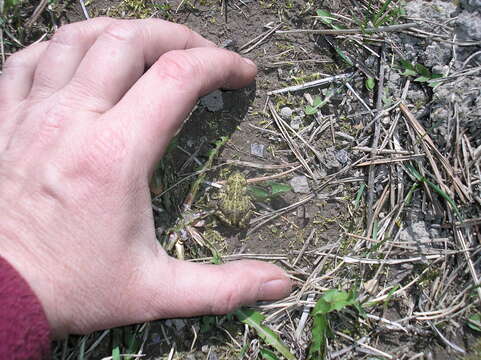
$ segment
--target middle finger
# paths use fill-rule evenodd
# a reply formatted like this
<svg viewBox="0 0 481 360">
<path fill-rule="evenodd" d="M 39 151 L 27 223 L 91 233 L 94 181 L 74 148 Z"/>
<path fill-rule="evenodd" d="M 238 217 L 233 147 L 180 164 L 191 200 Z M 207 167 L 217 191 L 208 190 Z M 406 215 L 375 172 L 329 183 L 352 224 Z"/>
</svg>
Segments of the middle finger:
<svg viewBox="0 0 481 360">
<path fill-rule="evenodd" d="M 117 103 L 128 90 L 142 75 L 146 68 L 156 62 L 159 57 L 168 51 L 201 47 L 215 47 L 216 45 L 184 26 L 156 19 L 130 21 L 126 20 L 113 22 L 97 39 L 88 51 L 78 68 L 72 80 L 65 90 L 74 95 L 74 98 L 81 99 L 83 105 L 88 107 L 87 110 L 101 113 L 108 110 Z"/>
</svg>

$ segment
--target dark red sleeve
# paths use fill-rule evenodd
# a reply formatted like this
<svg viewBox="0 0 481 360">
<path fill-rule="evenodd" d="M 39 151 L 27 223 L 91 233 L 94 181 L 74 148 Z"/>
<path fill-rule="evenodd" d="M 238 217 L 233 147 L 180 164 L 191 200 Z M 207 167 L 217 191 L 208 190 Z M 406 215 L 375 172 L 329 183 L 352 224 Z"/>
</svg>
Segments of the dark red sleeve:
<svg viewBox="0 0 481 360">
<path fill-rule="evenodd" d="M 21 276 L 7 261 L 0 257 L 0 359 L 13 359 L 17 360 L 24 359 L 45 359 L 49 356 L 50 350 L 50 328 L 42 307 L 39 301 L 27 283 Z"/>
</svg>

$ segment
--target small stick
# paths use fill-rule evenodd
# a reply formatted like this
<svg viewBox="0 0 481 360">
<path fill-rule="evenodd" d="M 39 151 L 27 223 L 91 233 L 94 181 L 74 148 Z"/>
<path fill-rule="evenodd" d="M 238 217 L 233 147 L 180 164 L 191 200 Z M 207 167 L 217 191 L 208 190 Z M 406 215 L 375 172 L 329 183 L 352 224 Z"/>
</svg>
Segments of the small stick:
<svg viewBox="0 0 481 360">
<path fill-rule="evenodd" d="M 374 222 L 373 210 L 374 196 L 374 184 L 376 172 L 376 169 L 374 165 L 370 165 L 368 175 L 368 182 L 367 205 L 367 236 L 371 236 L 372 229 Z M 379 113 L 382 109 L 382 104 L 383 88 L 385 72 L 384 70 L 385 66 L 384 45 L 381 49 L 381 55 L 379 61 L 379 77 L 377 98 L 376 105 L 376 109 Z M 377 120 L 375 123 L 374 136 L 372 143 L 372 148 L 376 150 L 371 153 L 371 160 L 373 160 L 377 154 L 377 150 L 379 142 L 381 127 L 381 121 L 380 123 L 381 116 L 376 116 Z"/>
<path fill-rule="evenodd" d="M 239 51 L 243 54 L 245 54 L 251 51 L 255 48 L 271 35 L 279 28 L 280 28 L 281 24 L 280 24 L 268 31 L 262 36 L 261 35 L 260 39 L 247 49 Z M 242 48 L 246 46 L 245 44 Z"/>
<path fill-rule="evenodd" d="M 26 22 L 25 27 L 29 28 L 30 27 L 35 23 L 40 15 L 48 4 L 48 0 L 41 0 L 40 2 L 34 11 L 32 15 L 28 21 Z"/>
<path fill-rule="evenodd" d="M 4 47 L 3 36 L 3 30 L 4 29 L 0 28 L 0 51 L 1 55 L 2 65 L 2 67 L 6 60 L 5 57 Z"/>
<path fill-rule="evenodd" d="M 423 154 L 413 154 L 415 155 L 408 156 L 404 156 L 396 157 L 388 159 L 375 159 L 364 162 L 357 165 L 359 167 L 369 166 L 374 165 L 387 164 L 406 161 L 413 160 L 419 158 L 425 157 L 425 155 Z"/>
<path fill-rule="evenodd" d="M 90 17 L 88 13 L 87 9 L 85 5 L 84 0 L 79 0 L 83 13 L 86 19 L 90 19 Z"/>
<path fill-rule="evenodd" d="M 401 24 L 388 26 L 384 26 L 373 28 L 367 28 L 363 29 L 359 28 L 349 29 L 326 29 L 297 29 L 291 30 L 277 31 L 274 33 L 279 34 L 302 33 L 307 33 L 329 35 L 343 35 L 365 33 L 393 32 L 404 30 L 415 27 L 418 24 L 414 23 L 407 23 L 405 24 Z"/>
<path fill-rule="evenodd" d="M 351 73 L 348 73 L 336 75 L 329 77 L 309 82 L 299 85 L 291 86 L 268 92 L 267 95 L 282 94 L 282 93 L 298 91 L 304 90 L 306 89 L 320 86 L 348 78 L 355 75 L 355 71 Z"/>
</svg>

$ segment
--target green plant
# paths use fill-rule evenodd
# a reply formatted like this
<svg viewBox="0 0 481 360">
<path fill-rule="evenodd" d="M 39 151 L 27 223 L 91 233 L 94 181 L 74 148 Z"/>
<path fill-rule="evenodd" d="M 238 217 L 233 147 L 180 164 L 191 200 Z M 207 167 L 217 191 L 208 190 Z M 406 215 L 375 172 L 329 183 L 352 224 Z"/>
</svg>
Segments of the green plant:
<svg viewBox="0 0 481 360">
<path fill-rule="evenodd" d="M 277 334 L 271 329 L 265 325 L 262 324 L 265 318 L 262 314 L 254 310 L 245 308 L 242 308 L 235 311 L 235 316 L 243 323 L 248 325 L 255 330 L 258 336 L 267 344 L 274 348 L 288 360 L 292 360 L 296 359 L 294 355 L 290 352 L 287 346 L 283 343 Z M 273 354 L 273 353 L 269 351 L 265 351 L 263 356 L 269 356 Z M 263 357 L 266 359 L 275 359 L 275 357 Z"/>
<path fill-rule="evenodd" d="M 261 186 L 248 186 L 247 190 L 252 197 L 256 200 L 260 201 L 264 201 L 269 200 L 280 195 L 284 193 L 292 190 L 291 186 L 287 184 L 271 181 L 267 181 Z"/>
<path fill-rule="evenodd" d="M 481 332 L 481 313 L 477 313 L 468 317 L 468 320 L 467 325 L 473 330 L 479 332 Z"/>
<path fill-rule="evenodd" d="M 417 77 L 413 80 L 416 82 L 425 83 L 431 87 L 435 87 L 440 82 L 434 80 L 444 77 L 442 74 L 433 73 L 427 68 L 423 65 L 418 63 L 414 64 L 409 62 L 405 60 L 401 60 L 400 63 L 402 69 L 404 70 L 400 75 L 407 76 L 413 76 Z"/>
<path fill-rule="evenodd" d="M 436 184 L 424 177 L 412 166 L 406 164 L 406 168 L 409 174 L 413 177 L 420 183 L 425 183 L 435 191 L 439 195 L 446 200 L 446 201 L 451 207 L 459 219 L 462 219 L 462 216 L 454 200 Z"/>
<path fill-rule="evenodd" d="M 313 319 L 312 338 L 311 345 L 309 349 L 308 359 L 325 359 L 326 343 L 327 337 L 332 337 L 332 332 L 330 328 L 328 314 L 335 311 L 339 311 L 348 306 L 354 305 L 362 314 L 362 310 L 357 300 L 357 296 L 353 290 L 348 292 L 335 289 L 331 289 L 326 292 L 317 302 L 311 313 Z"/>
<path fill-rule="evenodd" d="M 313 103 L 311 107 L 311 105 L 307 105 L 304 110 L 307 115 L 313 115 L 317 113 L 318 109 L 319 109 L 327 102 L 320 100 L 322 99 L 318 96 L 315 96 L 313 100 Z"/>
</svg>

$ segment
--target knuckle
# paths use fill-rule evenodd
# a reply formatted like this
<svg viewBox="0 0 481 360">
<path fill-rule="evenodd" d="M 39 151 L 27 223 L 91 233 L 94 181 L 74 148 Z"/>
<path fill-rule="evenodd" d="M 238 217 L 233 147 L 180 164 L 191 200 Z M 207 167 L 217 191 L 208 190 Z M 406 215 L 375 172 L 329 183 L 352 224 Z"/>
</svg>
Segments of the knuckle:
<svg viewBox="0 0 481 360">
<path fill-rule="evenodd" d="M 21 50 L 7 58 L 4 64 L 3 68 L 3 72 L 5 73 L 11 70 L 14 70 L 19 71 L 19 69 L 23 68 L 28 67 L 30 63 L 28 60 L 28 55 L 27 55 L 25 50 Z"/>
<path fill-rule="evenodd" d="M 187 26 L 183 24 L 176 24 L 178 30 L 177 31 L 181 37 L 181 38 L 185 39 L 185 47 L 189 44 L 191 40 L 195 35 L 195 34 L 192 29 L 191 29 Z"/>
<path fill-rule="evenodd" d="M 56 44 L 65 45 L 69 46 L 77 44 L 82 35 L 82 28 L 76 23 L 71 24 L 67 24 L 62 26 L 56 31 L 51 40 L 50 40 L 52 44 Z"/>
<path fill-rule="evenodd" d="M 211 313 L 216 314 L 224 314 L 229 313 L 236 309 L 240 305 L 239 292 L 235 285 L 233 283 L 232 285 L 225 287 L 225 284 L 223 289 L 217 289 L 220 291 L 214 293 L 217 295 L 213 295 L 217 298 L 212 302 L 213 305 L 211 309 Z"/>
<path fill-rule="evenodd" d="M 188 55 L 188 54 L 181 50 L 174 50 L 166 53 L 162 56 L 160 61 L 157 62 L 153 65 L 161 78 L 168 78 L 180 83 L 184 86 L 190 82 L 198 79 L 202 71 L 202 63 L 196 57 Z"/>
<path fill-rule="evenodd" d="M 116 41 L 129 42 L 133 41 L 139 37 L 139 29 L 133 22 L 116 21 L 109 25 L 106 29 L 104 33 L 106 37 L 115 39 Z"/>
</svg>

